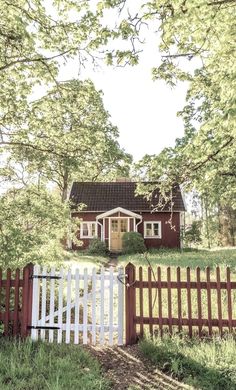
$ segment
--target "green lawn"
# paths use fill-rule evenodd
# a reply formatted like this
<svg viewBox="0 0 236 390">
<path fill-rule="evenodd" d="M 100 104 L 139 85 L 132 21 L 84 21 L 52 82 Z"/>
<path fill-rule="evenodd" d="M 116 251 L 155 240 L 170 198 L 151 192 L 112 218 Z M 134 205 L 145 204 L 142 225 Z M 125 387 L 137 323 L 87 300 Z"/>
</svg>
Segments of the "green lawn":
<svg viewBox="0 0 236 390">
<path fill-rule="evenodd" d="M 0 389 L 7 390 L 44 390 L 48 389 L 53 390 L 106 390 L 110 389 L 109 383 L 103 377 L 98 362 L 87 353 L 82 347 L 62 344 L 60 345 L 44 343 L 34 343 L 29 340 L 25 342 L 15 341 L 7 341 L 1 338 L 0 351 Z"/>
<path fill-rule="evenodd" d="M 207 266 L 214 267 L 218 265 L 223 266 L 229 266 L 236 271 L 236 248 L 228 248 L 230 249 L 225 249 L 205 250 L 207 249 L 192 250 L 186 249 L 181 251 L 179 250 L 170 250 L 166 249 L 154 250 L 147 252 L 147 254 L 137 254 L 126 256 L 119 256 L 119 264 L 126 265 L 129 261 L 137 265 L 148 266 L 146 256 L 152 265 L 171 266 L 189 267 L 194 268 L 198 266 L 203 269 Z"/>
<path fill-rule="evenodd" d="M 78 268 L 99 268 L 107 264 L 109 258 L 107 257 L 102 256 L 98 255 L 91 255 L 87 253 L 85 252 L 87 251 L 64 251 L 64 260 L 59 262 L 50 262 L 49 266 L 54 266 L 57 268 L 61 267 L 65 268 L 69 268 L 73 269 Z"/>
<path fill-rule="evenodd" d="M 148 339 L 144 340 L 140 343 L 140 348 L 144 356 L 160 369 L 167 374 L 182 382 L 194 387 L 194 389 L 209 390 L 232 390 L 236 389 L 236 342 L 231 336 L 227 339 L 214 339 L 211 341 L 195 339 L 191 340 L 187 338 L 181 338 L 177 336 L 171 338 L 166 335 L 163 339 L 159 338 L 152 340 Z"/>
</svg>

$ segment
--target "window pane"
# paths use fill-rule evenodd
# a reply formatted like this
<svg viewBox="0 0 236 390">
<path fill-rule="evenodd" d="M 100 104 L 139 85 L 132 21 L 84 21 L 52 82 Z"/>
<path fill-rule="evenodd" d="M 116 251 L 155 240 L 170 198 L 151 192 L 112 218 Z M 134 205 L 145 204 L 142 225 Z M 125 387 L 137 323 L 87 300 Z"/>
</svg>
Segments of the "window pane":
<svg viewBox="0 0 236 390">
<path fill-rule="evenodd" d="M 88 236 L 88 224 L 87 223 L 83 223 L 82 227 L 83 231 L 83 236 Z"/>
<path fill-rule="evenodd" d="M 120 222 L 120 231 L 123 232 L 127 232 L 127 224 L 128 220 L 122 219 Z"/>
<path fill-rule="evenodd" d="M 118 232 L 118 221 L 116 220 L 112 220 L 112 222 L 111 229 L 112 233 Z"/>
<path fill-rule="evenodd" d="M 154 223 L 154 236 L 159 236 L 159 224 L 158 223 Z"/>
<path fill-rule="evenodd" d="M 90 224 L 92 225 L 91 228 L 91 236 L 94 237 L 96 236 L 96 224 L 94 223 Z"/>
<path fill-rule="evenodd" d="M 146 236 L 151 237 L 152 235 L 152 224 L 151 223 L 147 223 L 146 226 Z"/>
</svg>

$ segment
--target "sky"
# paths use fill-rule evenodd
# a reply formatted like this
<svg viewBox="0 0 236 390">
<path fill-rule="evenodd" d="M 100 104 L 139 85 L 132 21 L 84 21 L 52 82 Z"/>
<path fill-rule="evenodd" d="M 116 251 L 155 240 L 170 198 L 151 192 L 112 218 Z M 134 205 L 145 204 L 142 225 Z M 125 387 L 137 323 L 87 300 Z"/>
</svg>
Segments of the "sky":
<svg viewBox="0 0 236 390">
<path fill-rule="evenodd" d="M 146 154 L 157 154 L 164 148 L 168 146 L 174 146 L 175 138 L 183 136 L 183 124 L 181 118 L 178 118 L 176 114 L 184 106 L 187 87 L 187 84 L 179 84 L 176 88 L 172 89 L 164 81 L 153 81 L 151 75 L 151 68 L 161 63 L 161 56 L 158 49 L 158 36 L 151 31 L 145 31 L 146 42 L 142 47 L 143 51 L 140 55 L 139 65 L 116 68 L 102 64 L 99 68 L 94 70 L 89 66 L 83 70 L 79 77 L 92 79 L 97 89 L 103 90 L 104 96 L 104 103 L 105 107 L 110 113 L 112 123 L 118 127 L 120 135 L 119 141 L 121 146 L 129 153 L 133 155 L 134 161 L 138 161 Z M 78 77 L 78 60 L 70 61 L 60 70 L 60 80 L 67 80 L 73 77 Z"/>
<path fill-rule="evenodd" d="M 187 85 L 181 84 L 173 89 L 162 81 L 153 81 L 151 75 L 151 69 L 154 64 L 153 58 L 158 52 L 157 47 L 146 46 L 140 60 L 139 65 L 133 67 L 129 66 L 118 68 L 103 66 L 95 70 L 89 69 L 82 72 L 83 78 L 90 78 L 94 83 L 97 89 L 103 90 L 103 99 L 105 107 L 110 114 L 112 123 L 118 127 L 120 135 L 119 140 L 121 146 L 129 153 L 133 155 L 135 161 L 139 160 L 146 154 L 157 154 L 164 148 L 168 146 L 173 146 L 176 138 L 183 136 L 183 123 L 181 119 L 177 117 L 176 113 L 184 107 Z M 73 61 L 66 65 L 60 74 L 60 80 L 67 80 L 78 75 L 78 69 Z"/>
</svg>

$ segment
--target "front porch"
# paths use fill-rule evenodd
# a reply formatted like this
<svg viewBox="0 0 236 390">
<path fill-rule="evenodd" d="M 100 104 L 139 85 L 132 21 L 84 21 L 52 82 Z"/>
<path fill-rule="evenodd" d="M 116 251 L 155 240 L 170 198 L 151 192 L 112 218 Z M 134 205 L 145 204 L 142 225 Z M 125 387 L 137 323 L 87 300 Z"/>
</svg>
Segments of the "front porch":
<svg viewBox="0 0 236 390">
<path fill-rule="evenodd" d="M 120 207 L 117 207 L 99 215 L 95 218 L 97 222 L 100 227 L 101 236 L 101 240 L 105 242 L 110 252 L 122 252 L 122 236 L 127 232 L 133 231 L 137 232 L 138 226 L 142 221 L 142 216 L 131 211 Z"/>
</svg>

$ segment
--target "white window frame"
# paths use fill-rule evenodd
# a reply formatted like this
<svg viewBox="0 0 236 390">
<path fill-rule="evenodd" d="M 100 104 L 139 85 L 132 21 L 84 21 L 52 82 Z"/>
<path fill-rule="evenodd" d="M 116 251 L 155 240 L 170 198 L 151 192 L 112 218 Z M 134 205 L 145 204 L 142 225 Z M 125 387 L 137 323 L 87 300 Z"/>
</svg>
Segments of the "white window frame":
<svg viewBox="0 0 236 390">
<path fill-rule="evenodd" d="M 161 239 L 162 237 L 161 221 L 145 221 L 144 224 L 144 238 L 153 239 L 157 239 L 155 238 Z M 152 226 L 151 231 L 152 229 L 152 236 L 147 236 L 146 232 L 147 228 L 147 224 L 151 224 Z M 158 224 L 159 226 L 159 235 L 154 235 L 154 224 Z"/>
<path fill-rule="evenodd" d="M 97 222 L 95 221 L 83 221 L 82 223 L 81 221 L 80 228 L 80 238 L 87 238 L 89 239 L 97 237 Z M 87 224 L 88 226 L 88 236 L 83 235 L 83 224 Z M 92 224 L 95 224 L 95 236 L 92 236 Z"/>
</svg>

